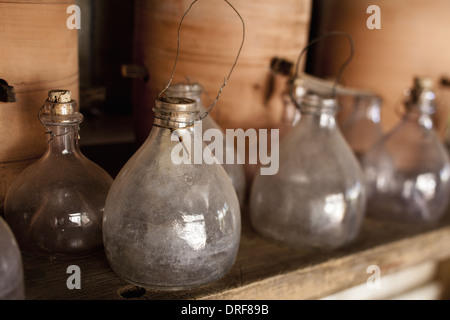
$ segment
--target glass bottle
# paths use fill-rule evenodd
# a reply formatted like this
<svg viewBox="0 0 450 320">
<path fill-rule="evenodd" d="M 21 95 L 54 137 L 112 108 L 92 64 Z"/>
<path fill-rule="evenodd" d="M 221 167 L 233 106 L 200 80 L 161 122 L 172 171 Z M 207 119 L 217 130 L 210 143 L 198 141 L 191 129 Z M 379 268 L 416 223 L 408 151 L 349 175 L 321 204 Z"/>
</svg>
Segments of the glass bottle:
<svg viewBox="0 0 450 320">
<path fill-rule="evenodd" d="M 79 113 L 76 101 L 72 100 L 70 91 L 64 90 L 51 90 L 39 118 L 51 134 L 47 149 L 42 157 L 23 171 L 13 182 L 7 193 L 5 200 L 5 218 L 15 235 L 22 251 L 29 253 L 41 255 L 66 254 L 83 254 L 102 248 L 102 222 L 105 200 L 113 180 L 109 174 L 82 154 L 78 146 L 79 126 L 83 119 L 83 115 Z"/>
<path fill-rule="evenodd" d="M 363 159 L 363 163 L 368 193 L 368 216 L 399 223 L 426 224 L 436 222 L 443 216 L 447 207 L 450 194 L 450 165 L 448 153 L 439 137 L 434 130 L 431 116 L 434 112 L 436 98 L 431 80 L 427 78 L 415 78 L 414 85 L 405 102 L 406 111 L 401 121 L 377 143 L 369 150 Z"/>
<path fill-rule="evenodd" d="M 10 228 L 0 215 L 0 300 L 21 300 L 25 299 L 24 280 L 21 254 L 15 238 Z"/>
<path fill-rule="evenodd" d="M 362 172 L 359 163 L 338 128 L 335 117 L 338 107 L 336 99 L 324 97 L 313 92 L 307 92 L 301 98 L 301 117 L 299 122 L 280 143 L 279 156 L 279 171 L 274 175 L 257 175 L 252 186 L 250 201 L 250 217 L 254 229 L 264 237 L 296 249 L 313 250 L 331 250 L 351 242 L 358 235 L 365 212 L 365 191 Z"/>
<path fill-rule="evenodd" d="M 381 121 L 380 109 L 382 103 L 381 98 L 375 95 L 366 95 L 362 94 L 354 97 L 353 107 L 351 113 L 341 126 L 342 133 L 358 159 L 360 161 L 369 148 L 375 144 L 382 137 L 383 133 L 380 121 Z"/>
<path fill-rule="evenodd" d="M 238 159 L 240 156 L 235 148 L 231 147 L 226 142 L 226 137 L 224 132 L 211 116 L 208 116 L 202 120 L 202 133 L 210 129 L 219 129 L 223 134 L 223 144 L 224 148 L 222 165 L 230 178 L 237 194 L 241 208 L 244 204 L 246 199 L 246 178 L 243 164 L 238 163 Z M 166 91 L 164 95 L 171 97 L 185 97 L 190 98 L 196 101 L 200 112 L 204 111 L 204 106 L 201 97 L 203 90 L 201 85 L 197 83 L 179 83 L 171 85 Z M 225 162 L 226 157 L 224 156 L 230 152 L 233 152 L 234 156 L 234 162 L 229 164 Z M 233 150 L 229 149 L 233 148 Z"/>
<path fill-rule="evenodd" d="M 195 100 L 183 97 L 163 97 L 156 99 L 154 110 L 155 116 L 153 127 L 147 140 L 125 165 L 120 172 L 112 186 L 106 201 L 103 229 L 105 249 L 108 260 L 112 268 L 119 277 L 137 286 L 161 290 L 171 290 L 192 288 L 214 281 L 225 275 L 234 263 L 239 245 L 241 225 L 239 201 L 230 179 L 222 166 L 217 163 L 195 162 L 196 152 L 209 149 L 202 142 L 200 151 L 195 145 L 198 141 L 198 125 L 194 122 L 199 119 L 199 109 Z"/>
</svg>

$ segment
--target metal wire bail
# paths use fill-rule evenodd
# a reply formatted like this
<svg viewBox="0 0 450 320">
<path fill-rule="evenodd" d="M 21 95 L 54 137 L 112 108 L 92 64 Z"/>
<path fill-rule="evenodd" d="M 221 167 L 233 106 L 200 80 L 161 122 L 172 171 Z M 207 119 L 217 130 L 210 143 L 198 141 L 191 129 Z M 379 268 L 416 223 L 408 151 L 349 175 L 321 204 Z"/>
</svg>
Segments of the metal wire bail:
<svg viewBox="0 0 450 320">
<path fill-rule="evenodd" d="M 242 23 L 243 31 L 243 35 L 241 43 L 236 58 L 228 75 L 224 80 L 224 82 L 220 88 L 218 93 L 215 99 L 212 104 L 203 111 L 199 116 L 200 120 L 201 120 L 207 117 L 217 103 L 221 95 L 224 88 L 227 84 L 236 65 L 240 56 L 245 40 L 245 23 L 242 17 L 232 4 L 228 0 L 224 0 L 235 12 L 238 16 Z M 199 0 L 194 0 L 190 5 L 182 17 L 178 27 L 177 46 L 177 52 L 174 65 L 171 76 L 167 85 L 159 94 L 158 97 L 159 99 L 163 94 L 170 86 L 173 80 L 177 64 L 179 58 L 180 48 L 180 33 L 181 27 L 185 17 L 189 12 L 193 6 Z"/>
<path fill-rule="evenodd" d="M 350 54 L 348 58 L 344 61 L 339 70 L 336 78 L 333 85 L 331 95 L 334 98 L 336 95 L 337 87 L 340 82 L 342 74 L 345 68 L 350 63 L 353 58 L 354 54 L 354 43 L 352 37 L 348 33 L 340 31 L 330 31 L 321 36 L 316 38 L 311 41 L 304 47 L 299 56 L 296 63 L 295 72 L 289 82 L 289 94 L 291 99 L 298 109 L 301 109 L 299 104 L 295 96 L 295 92 L 294 83 L 298 77 L 300 61 L 307 50 L 313 45 L 327 37 L 335 35 L 339 35 L 344 36 L 349 40 L 350 48 Z"/>
</svg>

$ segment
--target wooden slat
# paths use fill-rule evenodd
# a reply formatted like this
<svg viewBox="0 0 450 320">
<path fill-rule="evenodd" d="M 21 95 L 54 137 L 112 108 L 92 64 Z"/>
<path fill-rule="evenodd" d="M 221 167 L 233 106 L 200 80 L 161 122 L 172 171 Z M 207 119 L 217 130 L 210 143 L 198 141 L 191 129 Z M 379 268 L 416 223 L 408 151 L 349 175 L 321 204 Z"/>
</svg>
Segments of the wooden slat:
<svg viewBox="0 0 450 320">
<path fill-rule="evenodd" d="M 438 281 L 433 281 L 428 283 L 397 296 L 390 299 L 392 300 L 438 300 L 442 299 L 442 295 L 443 285 Z"/>
<path fill-rule="evenodd" d="M 120 295 L 137 299 L 259 299 L 317 299 L 366 282 L 370 274 L 366 273 L 367 267 L 371 265 L 379 265 L 382 276 L 430 260 L 441 260 L 450 257 L 450 218 L 446 218 L 439 225 L 422 230 L 416 228 L 390 225 L 367 219 L 357 242 L 346 248 L 330 252 L 299 252 L 271 243 L 253 232 L 244 214 L 242 241 L 236 263 L 230 272 L 219 281 L 193 290 L 165 292 L 148 290 L 139 290 L 118 278 L 110 268 L 103 252 L 92 256 L 75 259 L 63 259 L 56 257 L 50 259 L 38 258 L 24 255 L 24 262 L 27 299 L 76 299 L 80 300 L 115 299 L 125 299 Z M 70 275 L 66 273 L 67 267 L 74 264 L 81 268 L 81 290 L 67 290 L 66 281 Z"/>
<path fill-rule="evenodd" d="M 402 297 L 413 292 L 417 289 L 435 282 L 440 283 L 440 282 L 436 280 L 437 273 L 436 273 L 439 262 L 431 260 L 411 267 L 405 268 L 399 271 L 385 275 L 380 275 L 379 287 L 371 287 L 364 283 L 322 298 L 322 300 L 378 300 L 397 299 L 397 297 Z"/>
</svg>

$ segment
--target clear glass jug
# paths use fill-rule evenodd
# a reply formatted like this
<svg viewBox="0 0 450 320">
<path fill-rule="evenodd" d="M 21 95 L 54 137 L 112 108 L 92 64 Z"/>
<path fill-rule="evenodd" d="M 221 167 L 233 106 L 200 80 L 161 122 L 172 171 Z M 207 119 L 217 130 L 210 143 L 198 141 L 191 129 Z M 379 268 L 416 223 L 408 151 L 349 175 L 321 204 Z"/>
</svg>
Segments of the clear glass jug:
<svg viewBox="0 0 450 320">
<path fill-rule="evenodd" d="M 441 219 L 447 208 L 450 195 L 450 165 L 448 153 L 439 137 L 434 130 L 431 116 L 435 109 L 436 98 L 431 80 L 427 78 L 416 78 L 413 87 L 405 102 L 406 111 L 401 121 L 377 143 L 369 150 L 363 159 L 363 164 L 368 192 L 368 216 L 394 222 L 402 223 L 425 224 L 437 222 Z"/>
<path fill-rule="evenodd" d="M 161 97 L 156 100 L 154 125 L 147 140 L 122 169 L 112 186 L 106 202 L 103 229 L 105 247 L 108 260 L 112 268 L 119 277 L 133 284 L 143 287 L 161 290 L 175 290 L 196 287 L 217 280 L 225 275 L 233 265 L 237 254 L 240 238 L 241 225 L 239 201 L 230 179 L 221 164 L 194 164 L 195 152 L 202 152 L 208 149 L 203 142 L 200 150 L 192 147 L 195 138 L 196 122 L 199 118 L 199 109 L 195 100 L 182 97 Z"/>
<path fill-rule="evenodd" d="M 0 300 L 21 300 L 25 299 L 24 282 L 22 260 L 21 253 L 17 244 L 15 237 L 7 224 L 0 215 Z"/>
<path fill-rule="evenodd" d="M 300 96 L 301 116 L 300 121 L 280 143 L 279 158 L 279 172 L 274 175 L 257 175 L 252 186 L 250 201 L 250 210 L 251 222 L 255 230 L 266 238 L 296 249 L 309 249 L 329 250 L 346 245 L 355 239 L 359 232 L 365 213 L 365 191 L 362 171 L 356 158 L 337 126 L 335 116 L 338 110 L 337 99 L 322 96 L 310 91 Z"/>
<path fill-rule="evenodd" d="M 5 218 L 15 235 L 21 249 L 26 252 L 41 255 L 62 254 L 60 255 L 86 254 L 102 249 L 102 222 L 105 200 L 113 179 L 108 173 L 81 153 L 78 143 L 79 131 L 79 126 L 84 116 L 78 112 L 77 102 L 72 100 L 70 91 L 64 90 L 51 90 L 43 108 L 43 113 L 39 116 L 42 122 L 51 135 L 46 152 L 41 158 L 27 168 L 16 178 L 6 194 L 5 203 Z"/>
</svg>

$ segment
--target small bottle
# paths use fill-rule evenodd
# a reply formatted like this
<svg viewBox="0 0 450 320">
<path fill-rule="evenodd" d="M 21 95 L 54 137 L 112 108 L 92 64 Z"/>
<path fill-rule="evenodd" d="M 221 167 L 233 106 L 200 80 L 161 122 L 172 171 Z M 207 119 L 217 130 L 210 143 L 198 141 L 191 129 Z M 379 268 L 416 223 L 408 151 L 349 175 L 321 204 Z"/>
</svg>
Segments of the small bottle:
<svg viewBox="0 0 450 320">
<path fill-rule="evenodd" d="M 102 222 L 105 200 L 113 180 L 111 176 L 81 153 L 78 143 L 79 133 L 79 126 L 83 119 L 83 115 L 79 113 L 76 101 L 72 100 L 70 90 L 51 90 L 39 118 L 51 135 L 46 152 L 42 157 L 23 171 L 13 182 L 7 193 L 5 200 L 5 218 L 15 235 L 22 251 L 39 255 L 60 255 L 85 254 L 102 248 Z"/>
<path fill-rule="evenodd" d="M 196 152 L 204 153 L 209 150 L 201 140 L 200 151 L 195 146 L 200 141 L 194 141 L 198 123 L 200 110 L 195 100 L 183 97 L 170 97 L 162 96 L 156 100 L 154 109 L 155 117 L 153 126 L 148 138 L 122 169 L 113 184 L 107 198 L 104 217 L 103 230 L 105 249 L 110 266 L 119 277 L 132 284 L 147 288 L 162 290 L 173 290 L 193 288 L 218 280 L 226 274 L 234 264 L 238 249 L 241 229 L 240 208 L 238 198 L 230 179 L 221 164 L 214 162 L 208 165 L 205 161 L 195 164 Z"/>
<path fill-rule="evenodd" d="M 430 79 L 417 77 L 414 81 L 414 85 L 405 102 L 406 111 L 401 121 L 365 154 L 362 164 L 364 168 L 368 193 L 368 216 L 388 221 L 406 224 L 429 224 L 439 221 L 447 210 L 450 193 L 450 165 L 448 153 L 433 127 L 432 115 L 436 108 L 435 104 L 436 98 L 433 88 L 433 84 Z"/>
<path fill-rule="evenodd" d="M 10 228 L 0 215 L 0 300 L 24 300 L 25 298 L 24 282 L 22 260 L 20 251 L 15 238 Z"/>
<path fill-rule="evenodd" d="M 367 95 L 361 94 L 354 97 L 353 107 L 351 113 L 341 126 L 341 131 L 355 154 L 360 161 L 369 148 L 373 146 L 382 137 L 383 133 L 381 125 L 381 117 L 380 110 L 382 101 L 381 98 L 375 95 Z"/>
<path fill-rule="evenodd" d="M 226 143 L 226 137 L 224 132 L 211 116 L 208 116 L 202 120 L 202 135 L 206 130 L 213 129 L 220 130 L 223 134 L 223 145 L 224 147 L 222 164 L 224 168 L 231 180 L 237 194 L 241 208 L 243 207 L 246 201 L 246 179 L 244 166 L 238 162 L 240 156 L 235 148 Z M 196 101 L 200 112 L 204 111 L 204 107 L 201 96 L 203 91 L 202 85 L 196 83 L 179 83 L 171 85 L 166 91 L 164 95 L 171 97 L 185 97 L 190 98 Z M 225 163 L 226 155 L 230 152 L 234 153 L 234 163 Z M 229 149 L 233 147 L 233 150 Z"/>
<path fill-rule="evenodd" d="M 252 226 L 262 236 L 295 249 L 310 250 L 331 250 L 345 245 L 353 241 L 358 234 L 365 214 L 365 191 L 362 171 L 356 158 L 337 126 L 335 116 L 338 110 L 337 100 L 308 91 L 297 98 L 301 103 L 301 117 L 299 122 L 280 143 L 279 156 L 279 171 L 274 175 L 256 175 L 252 188 L 250 199 L 250 214 Z"/>
</svg>

